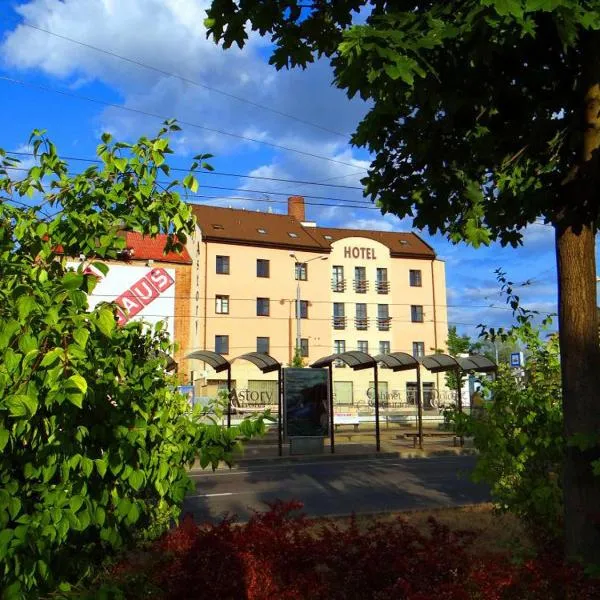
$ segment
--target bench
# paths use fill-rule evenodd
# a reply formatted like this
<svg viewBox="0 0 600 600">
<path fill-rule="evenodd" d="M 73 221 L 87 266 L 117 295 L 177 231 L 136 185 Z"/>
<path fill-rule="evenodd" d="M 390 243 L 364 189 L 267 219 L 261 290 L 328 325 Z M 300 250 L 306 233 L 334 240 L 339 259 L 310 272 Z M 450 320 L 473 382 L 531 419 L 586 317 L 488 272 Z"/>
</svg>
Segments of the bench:
<svg viewBox="0 0 600 600">
<path fill-rule="evenodd" d="M 434 431 L 436 432 L 423 432 L 423 437 L 453 437 L 453 446 L 464 445 L 464 439 L 460 436 L 458 436 L 453 432 Z M 413 438 L 413 447 L 416 448 L 419 437 L 419 433 L 418 432 L 414 433 L 404 433 L 404 438 Z"/>
</svg>

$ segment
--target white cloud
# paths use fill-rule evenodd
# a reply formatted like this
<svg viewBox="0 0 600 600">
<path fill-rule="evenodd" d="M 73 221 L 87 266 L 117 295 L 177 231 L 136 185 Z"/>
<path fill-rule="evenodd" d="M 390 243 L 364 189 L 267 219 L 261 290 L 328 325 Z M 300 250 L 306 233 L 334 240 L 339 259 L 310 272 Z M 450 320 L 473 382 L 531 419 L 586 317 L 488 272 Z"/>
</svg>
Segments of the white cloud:
<svg viewBox="0 0 600 600">
<path fill-rule="evenodd" d="M 25 22 L 115 53 L 197 82 L 200 86 L 131 64 L 20 24 L 7 34 L 1 48 L 4 62 L 8 67 L 25 70 L 34 69 L 60 79 L 67 85 L 78 87 L 88 81 L 99 81 L 118 92 L 125 106 L 277 143 L 294 146 L 316 154 L 342 155 L 351 161 L 352 153 L 346 146 L 348 139 L 219 94 L 201 86 L 210 86 L 250 101 L 345 134 L 352 132 L 366 108 L 361 101 L 348 101 L 344 93 L 331 85 L 331 67 L 325 62 L 320 62 L 309 69 L 277 72 L 265 60 L 260 50 L 269 42 L 252 32 L 243 51 L 233 47 L 225 51 L 206 36 L 203 20 L 209 0 L 55 0 L 31 0 L 17 4 L 15 9 Z M 186 126 L 186 144 L 179 143 L 180 150 L 222 153 L 262 147 L 219 134 Z M 108 107 L 101 115 L 102 128 L 129 137 L 157 129 L 157 120 Z M 295 161 L 317 166 L 317 160 L 292 155 Z"/>
</svg>

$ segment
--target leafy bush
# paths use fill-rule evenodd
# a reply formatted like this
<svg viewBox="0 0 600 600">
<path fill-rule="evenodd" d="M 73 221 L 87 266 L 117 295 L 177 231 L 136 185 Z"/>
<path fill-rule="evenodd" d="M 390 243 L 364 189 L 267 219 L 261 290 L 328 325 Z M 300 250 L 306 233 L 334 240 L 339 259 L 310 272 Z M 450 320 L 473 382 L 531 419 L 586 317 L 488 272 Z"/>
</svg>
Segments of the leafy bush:
<svg viewBox="0 0 600 600">
<path fill-rule="evenodd" d="M 158 172 L 168 173 L 165 157 L 170 151 L 165 134 L 177 127 L 170 122 L 154 139 L 143 138 L 133 146 L 113 142 L 106 134 L 98 150 L 100 164 L 74 176 L 57 154 L 54 145 L 38 131 L 31 138 L 38 163 L 20 181 L 11 178 L 19 169 L 0 149 L 0 583 L 5 598 L 37 598 L 47 591 L 83 578 L 97 561 L 167 515 L 175 517 L 190 483 L 185 470 L 199 454 L 202 467 L 230 459 L 240 437 L 262 431 L 261 418 L 227 431 L 198 412 L 191 414 L 183 396 L 176 392 L 176 379 L 165 374 L 165 356 L 173 349 L 160 323 L 151 331 L 135 321 L 121 328 L 116 325 L 116 306 L 104 303 L 89 311 L 87 299 L 98 279 L 85 268 L 92 264 L 106 274 L 107 268 L 99 259 L 116 259 L 124 245 L 122 230 L 134 230 L 147 235 L 169 231 L 167 247 L 178 251 L 195 225 L 189 209 L 170 186 L 162 187 L 157 181 Z M 86 256 L 78 270 L 68 269 L 66 256 Z M 13 197 L 33 196 L 33 209 Z M 190 189 L 198 185 L 190 174 L 183 182 Z"/>
<path fill-rule="evenodd" d="M 261 600 L 281 599 L 290 600 L 366 600 L 429 600 L 433 598 L 445 600 L 590 600 L 600 595 L 600 586 L 595 582 L 586 580 L 580 568 L 567 566 L 550 554 L 517 566 L 504 555 L 469 555 L 469 546 L 478 534 L 471 532 L 454 532 L 430 518 L 430 533 L 426 536 L 400 518 L 393 522 L 376 523 L 362 531 L 354 521 L 346 529 L 333 523 L 313 522 L 296 513 L 302 504 L 276 502 L 266 513 L 256 513 L 246 525 L 238 525 L 229 518 L 216 525 L 196 525 L 190 517 L 153 546 L 152 552 L 131 556 L 112 571 L 111 584 L 103 589 L 115 598 L 160 598 L 165 600 L 205 598 Z M 83 597 L 99 597 L 96 591 Z"/>
<path fill-rule="evenodd" d="M 513 512 L 522 519 L 541 544 L 551 541 L 560 534 L 563 509 L 562 504 L 561 472 L 565 446 L 561 398 L 560 363 L 558 340 L 555 335 L 543 341 L 542 331 L 533 324 L 534 312 L 519 307 L 518 298 L 512 294 L 512 284 L 506 281 L 503 273 L 498 274 L 508 301 L 515 312 L 517 324 L 508 331 L 483 331 L 488 335 L 499 335 L 525 347 L 527 355 L 525 378 L 518 377 L 506 366 L 501 365 L 495 381 L 486 383 L 492 400 L 486 403 L 484 412 L 468 416 L 451 410 L 449 416 L 458 434 L 474 437 L 474 445 L 479 451 L 474 476 L 475 480 L 490 483 L 492 495 L 499 509 Z"/>
</svg>

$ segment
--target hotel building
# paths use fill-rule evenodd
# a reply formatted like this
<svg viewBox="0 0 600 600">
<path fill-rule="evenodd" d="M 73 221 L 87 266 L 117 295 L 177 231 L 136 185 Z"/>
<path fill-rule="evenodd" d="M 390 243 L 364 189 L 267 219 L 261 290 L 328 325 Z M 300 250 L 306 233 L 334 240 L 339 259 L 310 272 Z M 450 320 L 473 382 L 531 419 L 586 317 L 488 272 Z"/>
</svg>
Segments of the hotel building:
<svg viewBox="0 0 600 600">
<path fill-rule="evenodd" d="M 300 345 L 305 364 L 335 352 L 361 350 L 371 354 L 400 351 L 419 356 L 445 348 L 448 330 L 444 263 L 436 257 L 434 250 L 414 233 L 406 233 L 324 228 L 306 220 L 303 197 L 295 196 L 288 199 L 288 211 L 285 215 L 199 205 L 192 206 L 198 225 L 196 237 L 187 245 L 191 258 L 191 300 L 185 309 L 190 311 L 185 353 L 204 349 L 219 352 L 231 360 L 247 352 L 267 352 L 286 366 L 292 362 L 298 333 L 296 314 L 298 287 L 300 296 Z M 334 368 L 334 402 L 341 407 L 367 407 L 372 396 L 372 370 L 354 372 L 343 364 Z M 266 404 L 276 404 L 276 374 L 264 375 L 247 361 L 234 361 L 232 375 L 240 398 Z M 381 368 L 379 378 L 380 398 L 402 403 L 415 392 L 415 372 L 394 373 Z M 188 380 L 193 379 L 198 395 L 214 396 L 224 382 L 224 375 L 197 361 L 180 362 L 180 373 Z M 445 377 L 423 370 L 424 394 L 445 390 Z"/>
</svg>

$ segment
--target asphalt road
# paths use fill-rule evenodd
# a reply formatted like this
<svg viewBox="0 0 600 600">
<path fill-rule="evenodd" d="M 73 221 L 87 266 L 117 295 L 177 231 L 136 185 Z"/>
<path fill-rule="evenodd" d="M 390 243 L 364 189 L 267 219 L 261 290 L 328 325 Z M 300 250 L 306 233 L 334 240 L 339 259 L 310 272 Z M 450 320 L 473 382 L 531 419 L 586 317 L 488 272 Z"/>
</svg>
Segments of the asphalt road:
<svg viewBox="0 0 600 600">
<path fill-rule="evenodd" d="M 225 513 L 236 514 L 241 521 L 247 519 L 253 509 L 265 509 L 265 502 L 277 500 L 299 500 L 304 503 L 304 510 L 309 516 L 344 515 L 349 514 L 462 505 L 489 501 L 489 492 L 486 486 L 471 483 L 469 475 L 476 461 L 473 456 L 445 456 L 411 459 L 372 459 L 345 461 L 328 461 L 286 464 L 266 464 L 226 471 L 209 472 L 193 471 L 191 475 L 196 489 L 188 495 L 183 509 L 193 514 L 197 521 L 216 521 Z"/>
</svg>

